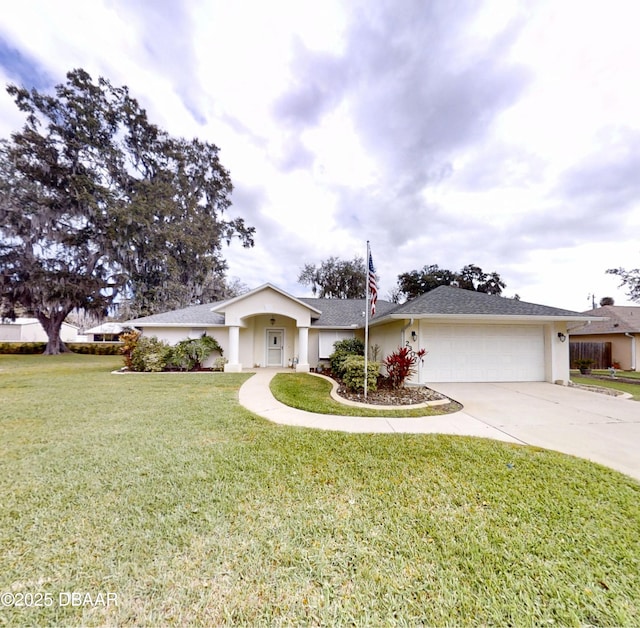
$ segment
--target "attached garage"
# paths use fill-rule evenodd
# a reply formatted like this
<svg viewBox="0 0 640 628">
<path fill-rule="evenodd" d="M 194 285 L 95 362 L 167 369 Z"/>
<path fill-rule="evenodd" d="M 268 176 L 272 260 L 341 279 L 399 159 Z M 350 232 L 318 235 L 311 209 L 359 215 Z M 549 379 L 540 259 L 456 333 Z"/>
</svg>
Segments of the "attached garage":
<svg viewBox="0 0 640 628">
<path fill-rule="evenodd" d="M 544 330 L 543 325 L 455 324 L 430 324 L 423 321 L 420 330 L 421 344 L 428 352 L 421 370 L 421 380 L 425 382 L 480 382 L 503 381 L 545 381 L 545 353 Z"/>
<path fill-rule="evenodd" d="M 567 384 L 569 377 L 568 329 L 592 320 L 578 313 L 551 307 L 448 286 L 441 286 L 398 306 L 374 321 L 370 336 L 370 344 L 379 346 L 381 355 L 387 355 L 400 346 L 409 346 L 415 351 L 422 349 L 428 351 L 411 383 L 544 381 Z"/>
</svg>

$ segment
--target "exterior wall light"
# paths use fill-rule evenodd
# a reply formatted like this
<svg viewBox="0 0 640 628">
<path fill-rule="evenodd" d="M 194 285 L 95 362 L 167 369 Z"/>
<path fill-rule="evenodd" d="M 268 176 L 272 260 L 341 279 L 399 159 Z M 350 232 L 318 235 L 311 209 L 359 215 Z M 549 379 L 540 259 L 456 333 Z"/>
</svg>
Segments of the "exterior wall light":
<svg viewBox="0 0 640 628">
<path fill-rule="evenodd" d="M 561 343 L 566 341 L 566 335 L 562 332 L 558 332 L 557 336 Z"/>
<path fill-rule="evenodd" d="M 414 343 L 417 339 L 417 335 L 416 331 L 412 331 L 411 334 L 411 338 Z"/>
</svg>

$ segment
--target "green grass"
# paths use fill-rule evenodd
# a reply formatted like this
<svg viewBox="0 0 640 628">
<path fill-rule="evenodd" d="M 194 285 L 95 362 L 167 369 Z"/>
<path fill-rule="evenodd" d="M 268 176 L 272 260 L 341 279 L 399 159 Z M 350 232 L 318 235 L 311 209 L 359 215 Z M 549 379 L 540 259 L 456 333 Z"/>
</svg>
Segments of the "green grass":
<svg viewBox="0 0 640 628">
<path fill-rule="evenodd" d="M 363 435 L 278 426 L 249 413 L 237 404 L 238 388 L 247 376 L 232 374 L 161 374 L 111 375 L 117 357 L 77 356 L 0 356 L 0 592 L 49 594 L 56 603 L 47 608 L 0 608 L 0 625 L 129 626 L 188 625 L 494 625 L 631 626 L 640 624 L 640 484 L 612 470 L 562 454 L 489 440 L 435 435 Z M 104 608 L 57 606 L 59 592 L 117 593 L 119 604 Z"/>
<path fill-rule="evenodd" d="M 640 384 L 640 372 L 636 371 L 628 371 L 616 370 L 616 376 L 619 377 L 631 379 L 638 379 Z M 593 370 L 592 373 L 596 375 L 605 376 L 609 377 L 610 375 L 609 370 Z"/>
<path fill-rule="evenodd" d="M 596 379 L 588 377 L 584 377 L 577 374 L 571 373 L 571 381 L 577 384 L 602 387 L 618 390 L 631 394 L 633 399 L 640 402 L 640 380 L 638 384 L 617 381 L 613 378 L 608 380 L 602 379 Z"/>
<path fill-rule="evenodd" d="M 378 410 L 346 405 L 334 400 L 330 395 L 332 385 L 328 380 L 315 376 L 301 373 L 297 374 L 279 373 L 272 380 L 270 386 L 272 393 L 277 400 L 294 408 L 322 414 L 369 417 L 414 417 L 439 415 L 462 409 L 458 403 L 452 403 L 445 405 L 419 408 L 394 410 L 390 409 Z"/>
</svg>

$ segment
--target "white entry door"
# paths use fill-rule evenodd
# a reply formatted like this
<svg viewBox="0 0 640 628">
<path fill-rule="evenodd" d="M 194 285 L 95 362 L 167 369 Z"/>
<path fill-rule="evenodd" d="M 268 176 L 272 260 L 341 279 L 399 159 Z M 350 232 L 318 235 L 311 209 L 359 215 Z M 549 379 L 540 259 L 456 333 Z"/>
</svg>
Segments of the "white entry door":
<svg viewBox="0 0 640 628">
<path fill-rule="evenodd" d="M 267 366 L 283 366 L 283 330 L 268 330 L 267 335 Z"/>
</svg>

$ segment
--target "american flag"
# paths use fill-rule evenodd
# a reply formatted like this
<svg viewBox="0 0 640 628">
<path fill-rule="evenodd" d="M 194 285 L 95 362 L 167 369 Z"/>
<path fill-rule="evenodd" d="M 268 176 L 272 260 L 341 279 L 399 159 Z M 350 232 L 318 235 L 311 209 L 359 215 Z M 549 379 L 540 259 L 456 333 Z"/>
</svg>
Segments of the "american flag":
<svg viewBox="0 0 640 628">
<path fill-rule="evenodd" d="M 370 297 L 371 317 L 375 316 L 375 309 L 377 298 L 377 284 L 376 279 L 375 270 L 371 253 L 369 251 L 368 268 L 368 285 Z"/>
</svg>

